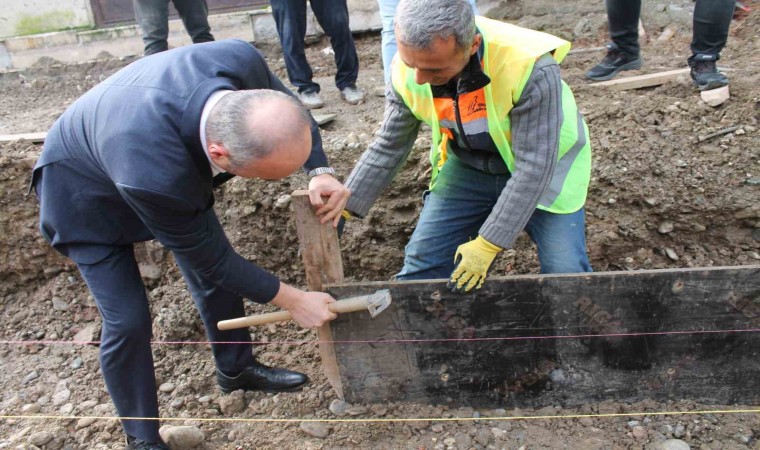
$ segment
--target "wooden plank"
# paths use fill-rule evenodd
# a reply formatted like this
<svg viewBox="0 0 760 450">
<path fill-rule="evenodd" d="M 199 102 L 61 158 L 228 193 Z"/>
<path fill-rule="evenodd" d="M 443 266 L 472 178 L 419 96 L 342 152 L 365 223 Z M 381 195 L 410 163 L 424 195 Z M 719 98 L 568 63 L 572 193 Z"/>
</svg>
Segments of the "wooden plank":
<svg viewBox="0 0 760 450">
<path fill-rule="evenodd" d="M 464 295 L 452 294 L 445 286 L 446 280 L 365 283 L 327 286 L 327 291 L 338 298 L 366 294 L 379 289 L 391 289 L 392 306 L 372 320 L 367 313 L 344 314 L 330 324 L 346 402 L 392 402 L 399 401 L 479 407 L 543 407 L 551 405 L 575 406 L 603 400 L 630 402 L 646 399 L 661 401 L 688 399 L 707 404 L 760 404 L 760 292 L 760 266 L 733 267 L 596 273 L 591 274 L 500 277 L 489 279 L 479 293 Z"/>
<path fill-rule="evenodd" d="M 293 208 L 299 242 L 299 247 L 305 267 L 308 289 L 314 291 L 322 291 L 324 283 L 342 283 L 344 279 L 343 268 L 337 234 L 331 223 L 320 224 L 309 199 L 308 191 L 302 190 L 293 191 L 291 204 Z M 339 369 L 335 352 L 332 342 L 333 338 L 330 326 L 326 324 L 318 328 L 319 349 L 323 368 L 326 376 L 335 391 L 338 398 L 343 399 L 344 397 Z"/>
<path fill-rule="evenodd" d="M 26 133 L 16 134 L 0 135 L 0 143 L 9 142 L 19 140 L 24 140 L 29 141 L 33 143 L 40 143 L 44 142 L 47 132 L 39 132 L 37 133 Z"/>
<path fill-rule="evenodd" d="M 331 113 L 315 113 L 311 112 L 312 116 L 319 126 L 321 126 L 330 122 L 337 118 L 337 114 Z"/>
<path fill-rule="evenodd" d="M 590 86 L 608 88 L 619 91 L 633 89 L 657 86 L 674 80 L 683 74 L 688 74 L 690 70 L 689 68 L 680 69 L 656 73 L 617 79 L 590 84 Z"/>
</svg>

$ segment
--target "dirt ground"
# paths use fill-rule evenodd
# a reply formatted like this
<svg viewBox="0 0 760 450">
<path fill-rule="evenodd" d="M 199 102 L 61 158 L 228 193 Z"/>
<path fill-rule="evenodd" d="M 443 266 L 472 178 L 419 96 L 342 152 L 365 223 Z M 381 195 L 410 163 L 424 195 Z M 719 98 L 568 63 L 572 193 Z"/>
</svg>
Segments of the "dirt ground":
<svg viewBox="0 0 760 450">
<path fill-rule="evenodd" d="M 615 93 L 587 85 L 582 74 L 603 55 L 598 52 L 572 54 L 561 67 L 590 126 L 593 149 L 593 175 L 587 207 L 587 239 L 592 265 L 596 271 L 760 264 L 760 36 L 760 6 L 756 1 L 750 17 L 735 23 L 719 65 L 730 68 L 731 100 L 716 109 L 703 104 L 687 77 L 660 87 Z M 684 448 L 665 439 L 680 439 L 696 450 L 760 448 L 760 414 L 656 414 L 663 411 L 701 411 L 743 407 L 739 405 L 702 405 L 689 402 L 623 404 L 608 402 L 564 409 L 556 404 L 538 411 L 451 409 L 443 406 L 406 404 L 356 405 L 349 418 L 460 418 L 480 420 L 316 424 L 308 434 L 299 422 L 265 423 L 222 421 L 218 419 L 273 419 L 340 418 L 328 409 L 335 397 L 321 372 L 317 344 L 287 345 L 276 342 L 317 338 L 315 333 L 287 323 L 254 330 L 254 340 L 269 343 L 258 350 L 260 361 L 306 372 L 313 381 L 304 391 L 288 394 L 221 394 L 214 384 L 214 366 L 206 344 L 158 344 L 154 346 L 162 417 L 188 420 L 163 424 L 197 426 L 204 434 L 200 449 L 304 448 L 515 449 L 629 449 Z M 75 266 L 52 251 L 37 231 L 37 201 L 26 193 L 31 170 L 42 146 L 22 141 L 0 144 L 0 435 L 0 449 L 122 449 L 122 431 L 116 421 L 78 418 L 84 416 L 112 417 L 114 412 L 99 371 L 97 346 L 61 344 L 60 340 L 97 341 L 100 316 Z M 236 250 L 295 286 L 306 284 L 285 195 L 306 185 L 303 174 L 276 183 L 234 179 L 217 192 L 217 211 Z M 413 230 L 428 177 L 428 136 L 423 131 L 407 164 L 364 221 L 349 223 L 340 243 L 348 281 L 387 280 L 400 268 L 405 244 Z M 76 97 L 130 61 L 105 56 L 96 61 L 66 66 L 44 59 L 29 71 L 0 73 L 0 134 L 44 131 Z M 369 93 L 364 105 L 343 105 L 332 82 L 334 70 L 326 38 L 307 49 L 327 104 L 323 111 L 339 113 L 337 119 L 322 129 L 326 151 L 341 177 L 346 177 L 377 129 L 382 116 L 383 99 L 370 94 L 382 81 L 379 36 L 372 34 L 356 37 L 362 63 L 359 85 Z M 140 244 L 138 254 L 153 309 L 155 341 L 204 341 L 205 334 L 173 258 L 156 243 Z M 679 25 L 669 25 L 677 32 L 669 39 L 660 38 L 668 23 L 647 30 L 651 40 L 643 46 L 644 73 L 684 67 L 691 31 Z M 575 40 L 575 47 L 595 47 L 605 43 L 604 17 L 578 17 L 558 22 L 549 17 L 526 17 L 522 21 Z M 513 266 L 501 257 L 493 269 L 494 275 L 537 273 L 538 263 L 529 238 L 520 236 Z M 629 412 L 633 416 L 572 419 L 489 420 L 497 416 L 599 414 Z M 274 71 L 286 79 L 278 47 L 262 47 Z M 702 141 L 698 138 L 731 126 L 741 126 L 735 132 Z M 43 421 L 6 417 L 34 414 L 51 417 Z M 250 314 L 274 308 L 250 305 Z"/>
</svg>

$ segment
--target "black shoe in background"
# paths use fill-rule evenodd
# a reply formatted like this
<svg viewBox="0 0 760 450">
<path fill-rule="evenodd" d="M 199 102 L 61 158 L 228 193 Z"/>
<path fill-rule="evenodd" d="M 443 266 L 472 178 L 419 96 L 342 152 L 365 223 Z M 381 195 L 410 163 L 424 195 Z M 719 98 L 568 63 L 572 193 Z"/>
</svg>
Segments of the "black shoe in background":
<svg viewBox="0 0 760 450">
<path fill-rule="evenodd" d="M 642 64 L 642 60 L 638 55 L 634 55 L 621 51 L 615 43 L 609 43 L 607 46 L 607 54 L 600 63 L 595 66 L 586 73 L 586 78 L 596 81 L 603 81 L 611 79 L 617 75 L 620 71 L 627 70 L 632 70 L 641 68 Z"/>
<path fill-rule="evenodd" d="M 231 377 L 217 369 L 217 380 L 220 387 L 223 392 L 227 393 L 242 389 L 242 390 L 253 391 L 257 390 L 267 392 L 287 392 L 301 389 L 309 380 L 308 376 L 302 373 L 279 368 L 271 368 L 257 362 L 246 368 L 237 376 Z"/>
<path fill-rule="evenodd" d="M 170 450 L 168 446 L 162 441 L 158 442 L 147 442 L 137 438 L 131 436 L 127 436 L 127 443 L 126 450 Z"/>
<path fill-rule="evenodd" d="M 716 63 L 719 58 L 718 55 L 701 54 L 697 54 L 691 56 L 688 60 L 688 64 L 691 69 L 690 74 L 695 84 L 700 91 L 715 89 L 729 84 L 728 78 L 723 74 L 718 71 Z"/>
</svg>

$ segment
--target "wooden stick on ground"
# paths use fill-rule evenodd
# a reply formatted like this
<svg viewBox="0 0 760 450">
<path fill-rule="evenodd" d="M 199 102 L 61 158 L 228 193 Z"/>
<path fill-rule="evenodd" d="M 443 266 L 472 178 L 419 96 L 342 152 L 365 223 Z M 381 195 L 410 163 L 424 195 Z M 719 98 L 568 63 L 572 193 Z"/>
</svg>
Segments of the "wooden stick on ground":
<svg viewBox="0 0 760 450">
<path fill-rule="evenodd" d="M 24 133 L 20 134 L 0 135 L 0 143 L 9 142 L 19 140 L 25 140 L 29 141 L 33 143 L 40 143 L 44 142 L 47 132 L 39 132 L 37 133 Z"/>
<path fill-rule="evenodd" d="M 591 84 L 590 86 L 597 87 L 604 87 L 616 90 L 623 90 L 636 89 L 660 85 L 676 79 L 681 75 L 689 73 L 689 68 L 680 69 L 656 73 L 617 79 Z"/>
<path fill-rule="evenodd" d="M 304 190 L 298 190 L 292 193 L 292 205 L 295 217 L 300 250 L 305 268 L 308 289 L 314 291 L 323 291 L 323 284 L 332 283 L 343 283 L 344 277 L 342 261 L 337 234 L 331 223 L 320 224 L 310 203 L 308 191 Z M 340 400 L 344 398 L 342 384 L 336 356 L 332 340 L 332 334 L 329 323 L 318 328 L 319 349 L 325 374 Z"/>
</svg>

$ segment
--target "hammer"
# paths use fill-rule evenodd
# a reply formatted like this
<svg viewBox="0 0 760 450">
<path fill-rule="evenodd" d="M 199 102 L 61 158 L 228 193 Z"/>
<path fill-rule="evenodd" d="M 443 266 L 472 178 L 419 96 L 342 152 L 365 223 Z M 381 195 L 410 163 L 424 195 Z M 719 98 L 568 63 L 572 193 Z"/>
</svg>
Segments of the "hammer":
<svg viewBox="0 0 760 450">
<path fill-rule="evenodd" d="M 353 297 L 328 304 L 329 311 L 336 313 L 343 313 L 367 310 L 373 319 L 390 305 L 392 300 L 389 290 L 384 289 L 368 295 Z M 289 311 L 280 311 L 269 313 L 233 319 L 218 322 L 218 328 L 221 330 L 227 330 L 261 325 L 276 322 L 291 320 L 292 317 Z"/>
</svg>

